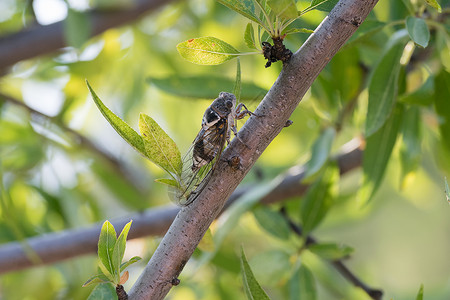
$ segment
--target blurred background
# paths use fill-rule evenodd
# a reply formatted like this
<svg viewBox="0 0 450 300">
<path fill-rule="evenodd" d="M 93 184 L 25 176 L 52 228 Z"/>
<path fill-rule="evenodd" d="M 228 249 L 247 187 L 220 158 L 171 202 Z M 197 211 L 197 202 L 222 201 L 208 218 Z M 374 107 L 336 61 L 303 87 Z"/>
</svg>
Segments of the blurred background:
<svg viewBox="0 0 450 300">
<path fill-rule="evenodd" d="M 251 52 L 244 43 L 243 34 L 248 21 L 240 15 L 212 0 L 168 1 L 144 8 L 126 18 L 124 13 L 146 2 L 117 0 L 1 0 L 0 5 L 0 99 L 0 242 L 4 244 L 15 241 L 26 242 L 26 238 L 76 228 L 84 228 L 105 220 L 128 216 L 162 205 L 171 205 L 166 188 L 153 180 L 164 177 L 164 173 L 133 150 L 112 128 L 97 109 L 88 92 L 86 79 L 107 106 L 136 130 L 140 111 L 150 115 L 171 137 L 184 153 L 200 129 L 203 112 L 220 91 L 232 92 L 236 69 L 236 60 L 215 66 L 199 66 L 185 61 L 176 51 L 176 44 L 195 37 L 212 36 L 222 39 L 242 52 Z M 313 233 L 318 240 L 351 246 L 355 250 L 345 264 L 371 287 L 383 289 L 386 299 L 414 299 L 420 286 L 424 285 L 425 299 L 450 299 L 450 208 L 444 193 L 444 179 L 450 169 L 450 154 L 439 126 L 442 117 L 435 114 L 433 100 L 436 95 L 433 87 L 420 97 L 420 146 L 410 171 L 405 173 L 401 163 L 401 150 L 406 144 L 399 140 L 395 146 L 380 189 L 369 203 L 361 204 L 356 196 L 362 177 L 360 168 L 341 176 L 339 193 L 325 219 Z M 387 41 L 404 24 L 398 21 L 410 14 L 405 1 L 380 0 L 367 22 L 384 25 L 359 39 L 353 38 L 328 64 L 292 116 L 293 125 L 284 129 L 263 154 L 242 184 L 268 182 L 293 166 L 305 164 L 311 156 L 311 147 L 324 128 L 336 124 L 344 107 L 353 101 L 352 109 L 341 125 L 332 148 L 334 154 L 352 139 L 362 137 L 367 107 L 367 80 Z M 301 242 L 293 234 L 283 240 L 270 235 L 262 229 L 251 211 L 243 214 L 208 264 L 202 264 L 202 249 L 197 252 L 182 273 L 180 285 L 172 289 L 169 299 L 244 299 L 239 267 L 239 247 L 243 245 L 256 277 L 272 299 L 288 299 L 287 285 L 294 261 L 298 261 Z M 85 299 L 93 288 L 80 286 L 97 271 L 96 254 L 92 254 L 58 263 L 2 274 L 0 278 L 0 299 Z M 301 254 L 301 260 L 314 275 L 318 299 L 370 299 L 362 290 L 356 289 L 325 261 L 306 251 Z M 240 58 L 243 84 L 241 100 L 253 111 L 282 70 L 280 62 L 267 69 L 262 55 L 248 55 Z M 426 55 L 405 78 L 405 94 L 415 90 L 441 69 L 450 72 L 449 21 L 445 18 L 441 21 L 447 36 L 432 31 L 432 44 Z M 124 288 L 129 289 L 158 244 L 159 236 L 129 241 L 127 249 L 127 257 L 138 255 L 144 258 L 130 269 L 130 279 Z M 295 26 L 314 30 L 328 13 L 314 10 L 295 22 Z M 308 37 L 304 32 L 287 36 L 285 43 L 294 53 Z M 302 198 L 296 197 L 285 203 L 297 221 L 300 217 L 294 212 Z M 115 21 L 102 30 L 98 29 L 102 14 L 112 15 Z M 17 50 L 11 51 L 12 41 L 24 41 Z M 440 1 L 443 11 L 449 16 L 448 1 Z M 309 1 L 296 1 L 299 8 L 308 7 Z M 62 34 L 60 38 L 54 32 L 56 23 Z M 212 227 L 213 234 L 221 226 L 218 221 Z M 32 28 L 40 28 L 30 36 L 25 33 Z M 22 51 L 31 53 L 15 61 Z M 40 41 L 30 48 L 33 37 Z M 282 204 L 273 204 L 271 208 L 277 210 Z"/>
</svg>

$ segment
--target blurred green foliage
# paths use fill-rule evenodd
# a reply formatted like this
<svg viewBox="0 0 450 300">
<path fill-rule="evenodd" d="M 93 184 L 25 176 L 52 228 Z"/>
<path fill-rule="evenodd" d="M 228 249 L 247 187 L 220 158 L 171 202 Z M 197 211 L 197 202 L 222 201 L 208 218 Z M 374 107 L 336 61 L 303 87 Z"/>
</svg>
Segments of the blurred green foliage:
<svg viewBox="0 0 450 300">
<path fill-rule="evenodd" d="M 361 289 L 355 288 L 330 266 L 328 259 L 350 255 L 349 267 L 370 286 L 381 288 L 389 299 L 413 299 L 422 283 L 424 300 L 449 298 L 449 208 L 445 197 L 443 179 L 450 171 L 450 1 L 396 1 L 380 0 L 375 9 L 338 54 L 327 65 L 291 117 L 293 125 L 284 129 L 263 154 L 244 182 L 257 188 L 234 206 L 211 227 L 215 247 L 213 252 L 197 251 L 180 276 L 181 284 L 170 291 L 171 299 L 244 299 L 240 271 L 240 245 L 244 245 L 249 264 L 255 277 L 271 299 L 296 299 L 296 294 L 311 299 L 370 299 Z M 234 61 L 215 66 L 199 66 L 184 60 L 177 52 L 176 45 L 192 38 L 213 36 L 225 41 L 241 52 L 251 51 L 243 37 L 249 20 L 213 0 L 193 0 L 170 4 L 129 25 L 111 29 L 88 40 L 89 25 L 85 20 L 86 11 L 74 6 L 73 1 L 63 2 L 69 8 L 65 26 L 66 39 L 70 46 L 54 53 L 18 63 L 0 76 L 0 93 L 19 99 L 26 107 L 0 96 L 0 242 L 6 243 L 71 228 L 85 227 L 96 222 L 127 215 L 170 202 L 164 186 L 153 182 L 164 173 L 146 161 L 118 136 L 95 107 L 84 81 L 88 79 L 107 106 L 136 130 L 140 111 L 151 116 L 177 144 L 183 154 L 199 131 L 203 113 L 220 91 L 232 92 L 236 69 Z M 86 299 L 92 289 L 80 287 L 96 270 L 96 255 L 1 275 L 0 297 L 6 299 Z M 318 162 L 310 179 L 314 189 L 301 198 L 263 208 L 254 204 L 268 193 L 275 177 L 294 165 L 307 163 L 312 157 Z M 242 82 L 241 98 L 252 111 L 281 72 L 281 62 L 266 69 L 262 55 L 241 56 Z M 35 20 L 30 1 L 0 1 L 0 31 L 2 35 L 13 34 L 30 27 Z M 364 162 L 358 171 L 340 176 L 328 158 L 347 142 L 367 134 Z M 282 205 L 295 223 L 303 225 L 322 243 L 308 248 L 303 238 L 287 233 L 285 222 L 269 228 L 267 224 L 283 217 L 277 212 Z M 138 255 L 147 260 L 159 238 L 149 237 L 127 247 L 126 259 Z M 327 11 L 313 11 L 293 22 L 290 26 L 314 30 L 326 15 Z M 111 1 L 87 1 L 90 9 L 124 9 L 124 0 Z M 297 33 L 286 36 L 285 46 L 295 52 L 308 37 L 309 33 Z M 144 266 L 138 262 L 130 268 L 130 279 L 124 287 L 128 290 Z M 326 138 L 326 150 L 315 145 L 323 144 L 324 134 L 333 129 L 333 137 Z M 306 9 L 311 2 L 299 0 L 296 8 Z"/>
</svg>

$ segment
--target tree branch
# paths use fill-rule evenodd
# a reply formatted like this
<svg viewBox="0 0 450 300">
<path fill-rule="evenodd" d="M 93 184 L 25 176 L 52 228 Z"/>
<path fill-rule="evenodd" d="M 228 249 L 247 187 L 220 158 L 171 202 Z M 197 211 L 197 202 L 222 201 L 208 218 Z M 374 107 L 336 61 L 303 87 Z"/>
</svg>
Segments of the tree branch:
<svg viewBox="0 0 450 300">
<path fill-rule="evenodd" d="M 75 257 L 96 252 L 98 239 L 102 224 L 96 224 L 89 228 L 83 229 L 68 230 L 61 232 L 48 234 L 31 238 L 25 241 L 28 245 L 37 255 L 40 259 L 40 264 L 48 264 Z M 131 218 L 133 222 L 128 238 L 133 239 L 151 235 L 158 236 L 164 235 L 179 211 L 179 207 L 171 207 L 152 208 L 142 213 L 138 213 L 112 222 L 118 233 Z M 285 176 L 275 188 L 260 201 L 267 203 L 272 203 L 303 195 L 308 186 L 301 183 L 306 169 L 296 166 L 288 170 Z M 22 244 L 18 242 L 12 242 L 0 247 L 0 273 L 15 271 L 33 266 L 33 262 L 27 257 Z M 350 142 L 343 147 L 342 153 L 335 157 L 342 175 L 361 165 L 362 152 L 358 143 Z M 235 191 L 228 200 L 226 208 L 244 194 L 251 191 L 252 187 L 243 187 Z"/>
<path fill-rule="evenodd" d="M 44 26 L 39 25 L 5 37 L 0 37 L 0 73 L 17 62 L 53 52 L 63 47 L 67 46 L 64 35 L 64 21 L 63 21 Z M 90 12 L 89 16 L 91 27 L 91 37 L 99 34 L 110 28 L 116 27 L 130 22 L 135 20 L 167 3 L 173 0 L 139 0 L 134 2 L 135 4 L 131 9 L 116 11 L 102 11 Z"/>
<path fill-rule="evenodd" d="M 171 280 L 177 277 L 190 257 L 210 225 L 223 208 L 225 202 L 250 169 L 261 154 L 284 127 L 290 116 L 319 73 L 355 31 L 376 4 L 378 0 L 341 0 L 303 45 L 285 65 L 279 77 L 255 111 L 256 116 L 251 116 L 239 133 L 239 139 L 234 139 L 224 152 L 222 158 L 217 164 L 216 168 L 206 186 L 195 201 L 190 205 L 181 209 L 174 221 L 139 278 L 129 293 L 130 299 L 163 299 L 172 287 Z M 227 162 L 233 157 L 238 157 L 242 166 L 241 170 L 234 170 Z"/>
</svg>

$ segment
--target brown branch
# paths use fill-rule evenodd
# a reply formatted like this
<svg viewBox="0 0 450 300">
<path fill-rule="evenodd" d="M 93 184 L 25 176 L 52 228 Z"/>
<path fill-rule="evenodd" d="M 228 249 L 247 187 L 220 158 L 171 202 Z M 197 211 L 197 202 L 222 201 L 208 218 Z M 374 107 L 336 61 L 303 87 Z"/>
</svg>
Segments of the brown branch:
<svg viewBox="0 0 450 300">
<path fill-rule="evenodd" d="M 96 224 L 89 228 L 70 230 L 30 238 L 26 242 L 35 252 L 40 259 L 40 264 L 48 264 L 83 255 L 96 253 L 99 234 L 102 224 Z M 163 236 L 179 211 L 178 207 L 171 206 L 151 209 L 111 222 L 119 233 L 126 223 L 132 218 L 133 222 L 128 238 L 133 239 L 148 236 Z M 300 182 L 304 175 L 304 168 L 292 167 L 276 187 L 260 201 L 267 203 L 273 203 L 303 195 L 308 187 Z M 0 247 L 0 273 L 14 271 L 34 266 L 33 262 L 27 257 L 20 242 L 12 242 Z M 342 175 L 361 165 L 362 152 L 358 144 L 352 143 L 343 147 L 343 152 L 334 158 L 338 163 Z M 244 194 L 251 191 L 252 187 L 243 187 L 235 191 L 228 200 L 227 207 Z"/>
<path fill-rule="evenodd" d="M 67 46 L 64 35 L 64 21 L 63 21 L 44 26 L 38 25 L 14 34 L 0 38 L 0 73 L 9 67 L 20 61 L 51 53 L 63 47 Z M 91 26 L 91 37 L 99 34 L 111 28 L 123 25 L 136 20 L 146 14 L 172 1 L 173 0 L 137 0 L 132 8 L 118 11 L 97 11 L 88 13 Z"/>
<path fill-rule="evenodd" d="M 221 211 L 226 201 L 262 153 L 284 127 L 287 121 L 313 82 L 329 61 L 355 31 L 376 4 L 378 0 L 341 0 L 304 44 L 285 65 L 279 77 L 255 111 L 256 116 L 251 116 L 239 133 L 239 139 L 234 139 L 224 152 L 221 160 L 217 163 L 215 171 L 198 197 L 190 206 L 182 208 L 142 273 L 129 293 L 130 299 L 163 299 L 172 287 L 171 279 L 178 276 L 212 222 Z M 233 157 L 239 157 L 242 166 L 242 170 L 235 170 L 227 162 Z"/>
</svg>

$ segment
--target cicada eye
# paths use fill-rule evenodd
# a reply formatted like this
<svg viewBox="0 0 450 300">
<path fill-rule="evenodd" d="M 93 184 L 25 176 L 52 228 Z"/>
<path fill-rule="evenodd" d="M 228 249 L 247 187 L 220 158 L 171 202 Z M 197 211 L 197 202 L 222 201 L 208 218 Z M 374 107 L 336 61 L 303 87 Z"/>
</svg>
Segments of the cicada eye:
<svg viewBox="0 0 450 300">
<path fill-rule="evenodd" d="M 227 102 L 226 100 L 226 104 L 227 108 L 231 109 L 233 105 L 232 101 L 228 100 Z"/>
</svg>

